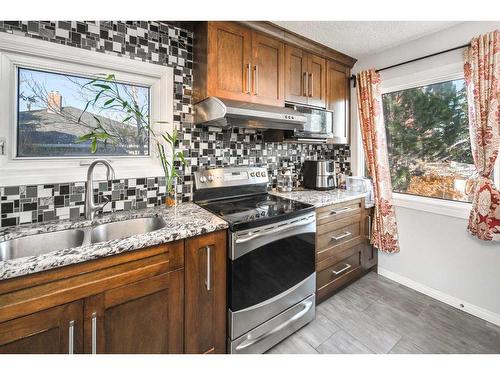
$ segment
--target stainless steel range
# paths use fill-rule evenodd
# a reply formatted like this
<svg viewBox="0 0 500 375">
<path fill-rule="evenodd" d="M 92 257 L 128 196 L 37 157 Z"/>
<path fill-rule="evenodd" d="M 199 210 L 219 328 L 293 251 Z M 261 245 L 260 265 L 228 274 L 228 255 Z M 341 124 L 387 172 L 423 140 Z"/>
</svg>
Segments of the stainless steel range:
<svg viewBox="0 0 500 375">
<path fill-rule="evenodd" d="M 270 348 L 312 320 L 315 314 L 315 234 L 316 228 L 314 206 L 267 194 L 268 177 L 266 167 L 233 167 L 213 169 L 195 173 L 195 186 L 194 199 L 197 204 L 217 215 L 229 223 L 228 308 L 228 353 L 262 353 Z"/>
</svg>

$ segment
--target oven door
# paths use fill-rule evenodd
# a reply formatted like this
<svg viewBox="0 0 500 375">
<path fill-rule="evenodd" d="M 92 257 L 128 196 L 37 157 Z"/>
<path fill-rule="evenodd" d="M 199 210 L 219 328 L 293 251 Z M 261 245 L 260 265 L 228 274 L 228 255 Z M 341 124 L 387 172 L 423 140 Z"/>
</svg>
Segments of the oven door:
<svg viewBox="0 0 500 375">
<path fill-rule="evenodd" d="M 316 229 L 315 212 L 283 222 L 277 223 L 232 234 L 229 270 L 229 318 L 230 338 L 234 339 L 306 298 L 315 292 L 315 233 Z"/>
</svg>

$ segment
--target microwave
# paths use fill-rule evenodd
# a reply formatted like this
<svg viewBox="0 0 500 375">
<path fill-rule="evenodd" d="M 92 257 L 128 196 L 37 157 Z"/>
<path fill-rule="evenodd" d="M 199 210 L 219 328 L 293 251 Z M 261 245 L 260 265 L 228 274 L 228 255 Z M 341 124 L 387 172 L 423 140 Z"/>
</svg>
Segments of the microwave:
<svg viewBox="0 0 500 375">
<path fill-rule="evenodd" d="M 316 140 L 319 141 L 326 140 L 334 138 L 334 116 L 332 111 L 293 104 L 291 103 L 286 103 L 285 106 L 293 109 L 303 114 L 306 118 L 306 122 L 303 129 L 294 131 L 294 138 L 312 141 Z"/>
</svg>

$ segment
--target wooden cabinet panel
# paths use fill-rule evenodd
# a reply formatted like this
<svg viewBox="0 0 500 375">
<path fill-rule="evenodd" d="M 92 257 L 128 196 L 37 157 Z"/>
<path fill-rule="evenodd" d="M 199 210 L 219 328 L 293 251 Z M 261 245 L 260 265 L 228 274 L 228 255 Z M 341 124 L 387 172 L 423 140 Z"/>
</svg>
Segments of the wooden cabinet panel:
<svg viewBox="0 0 500 375">
<path fill-rule="evenodd" d="M 296 103 L 315 106 L 324 108 L 326 105 L 326 60 L 318 56 L 306 52 L 298 48 L 286 45 L 285 50 L 285 100 Z"/>
<path fill-rule="evenodd" d="M 55 307 L 22 317 L 5 322 L 0 323 L 0 353 L 23 354 L 47 354 L 82 353 L 83 345 L 83 330 L 82 328 L 83 304 L 82 300 L 68 304 Z"/>
<path fill-rule="evenodd" d="M 362 203 L 361 199 L 357 199 L 346 202 L 335 204 L 320 208 L 316 210 L 317 215 L 317 219 L 318 229 L 322 230 L 322 225 L 330 222 L 339 220 L 347 217 L 354 216 L 360 216 L 362 213 Z"/>
<path fill-rule="evenodd" d="M 193 238 L 186 240 L 185 251 L 185 296 L 186 300 L 185 323 L 185 353 L 226 353 L 226 318 L 227 314 L 226 299 L 226 266 L 227 262 L 226 245 L 226 231 L 217 232 Z"/>
<path fill-rule="evenodd" d="M 253 96 L 252 101 L 264 104 L 280 106 L 284 106 L 284 44 L 277 40 L 258 33 L 252 33 L 252 62 L 253 66 L 252 85 L 252 90 Z"/>
<path fill-rule="evenodd" d="M 316 240 L 317 301 L 320 302 L 328 298 L 342 287 L 360 277 L 368 270 L 373 270 L 377 263 L 377 251 L 369 244 L 368 233 L 368 216 L 371 211 L 364 208 L 364 199 L 357 199 L 322 207 L 316 210 L 317 225 Z"/>
<path fill-rule="evenodd" d="M 323 58 L 312 54 L 308 54 L 308 99 L 307 104 L 310 105 L 325 108 L 326 106 L 326 60 Z"/>
<path fill-rule="evenodd" d="M 350 72 L 349 68 L 329 60 L 327 66 L 327 109 L 333 111 L 334 123 L 334 136 L 338 138 L 338 142 L 348 143 L 349 131 L 349 106 L 350 90 L 349 86 L 350 78 Z"/>
<path fill-rule="evenodd" d="M 118 288 L 112 289 L 86 299 L 84 316 L 85 352 L 92 353 L 96 348 L 97 353 L 116 354 L 155 354 L 182 353 L 183 298 L 179 291 L 182 287 L 179 282 L 183 279 L 182 269 L 143 280 Z"/>
<path fill-rule="evenodd" d="M 320 302 L 327 298 L 337 290 L 349 282 L 357 278 L 362 274 L 361 261 L 361 249 L 357 247 L 353 254 L 337 263 L 317 273 L 317 300 Z"/>
<path fill-rule="evenodd" d="M 301 49 L 286 45 L 285 50 L 285 100 L 288 101 L 303 104 L 307 104 L 308 99 L 307 94 L 307 88 L 305 84 L 307 79 L 307 71 L 308 67 L 307 60 L 307 54 Z"/>
<path fill-rule="evenodd" d="M 364 242 L 363 240 L 362 262 L 362 266 L 365 271 L 369 270 L 376 267 L 378 263 L 378 250 L 371 245 L 370 241 L 372 218 L 373 212 L 373 208 L 368 208 L 370 209 L 365 209 L 365 213 L 363 230 L 363 234 Z"/>
<path fill-rule="evenodd" d="M 249 101 L 251 89 L 251 31 L 234 23 L 226 22 L 210 22 L 208 29 L 208 49 L 206 58 L 208 59 L 208 96 L 218 96 L 229 99 L 242 100 Z"/>
</svg>

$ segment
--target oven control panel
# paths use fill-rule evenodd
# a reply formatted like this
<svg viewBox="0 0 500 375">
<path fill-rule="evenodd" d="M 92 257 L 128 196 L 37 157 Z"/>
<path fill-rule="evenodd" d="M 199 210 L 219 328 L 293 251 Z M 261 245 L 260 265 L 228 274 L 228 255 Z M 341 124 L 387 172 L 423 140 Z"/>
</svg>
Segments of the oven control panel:
<svg viewBox="0 0 500 375">
<path fill-rule="evenodd" d="M 268 173 L 266 167 L 229 167 L 225 168 L 217 168 L 194 172 L 195 184 L 196 189 L 201 189 L 219 187 L 223 187 L 247 185 L 253 185 L 265 183 L 269 181 Z"/>
</svg>

